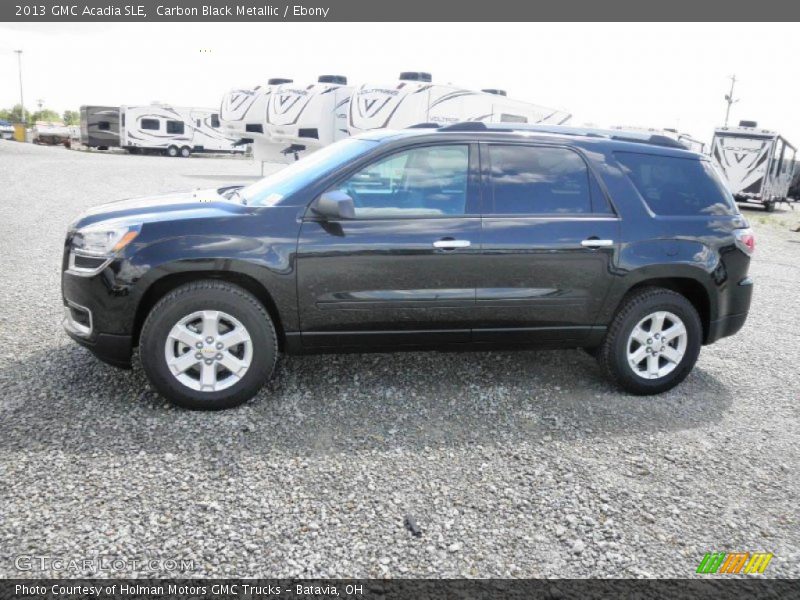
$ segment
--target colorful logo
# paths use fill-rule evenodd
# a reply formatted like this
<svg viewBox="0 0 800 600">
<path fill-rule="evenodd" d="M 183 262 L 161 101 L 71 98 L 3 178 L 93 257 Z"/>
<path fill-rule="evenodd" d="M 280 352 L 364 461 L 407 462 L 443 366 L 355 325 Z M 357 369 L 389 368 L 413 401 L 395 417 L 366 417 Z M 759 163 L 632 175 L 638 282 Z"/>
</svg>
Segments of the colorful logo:
<svg viewBox="0 0 800 600">
<path fill-rule="evenodd" d="M 717 552 L 715 553 L 706 553 L 695 572 L 703 574 L 713 574 L 717 573 L 728 574 L 762 574 L 766 569 L 774 554 L 764 552 L 750 553 L 746 552 L 734 553 Z"/>
</svg>

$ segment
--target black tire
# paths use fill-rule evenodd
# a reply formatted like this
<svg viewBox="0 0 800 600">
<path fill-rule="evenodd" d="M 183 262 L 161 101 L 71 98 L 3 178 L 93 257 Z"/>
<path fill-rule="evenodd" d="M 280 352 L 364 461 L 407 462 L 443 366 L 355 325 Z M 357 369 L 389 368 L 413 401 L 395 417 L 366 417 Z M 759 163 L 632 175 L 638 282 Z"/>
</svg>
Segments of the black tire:
<svg viewBox="0 0 800 600">
<path fill-rule="evenodd" d="M 777 204 L 773 201 L 768 201 L 764 203 L 764 208 L 766 212 L 770 213 L 774 212 L 776 205 Z"/>
<path fill-rule="evenodd" d="M 190 148 L 186 146 L 180 148 L 180 156 L 184 158 L 188 158 L 191 154 L 191 148 Z"/>
<path fill-rule="evenodd" d="M 179 156 L 179 148 L 176 146 L 172 145 L 167 148 L 166 152 L 167 156 L 171 157 L 175 157 Z"/>
<path fill-rule="evenodd" d="M 150 312 L 143 326 L 140 338 L 140 356 L 143 367 L 151 383 L 160 394 L 175 405 L 194 410 L 219 410 L 235 407 L 245 402 L 256 394 L 273 373 L 278 354 L 278 342 L 273 322 L 262 304 L 247 291 L 235 285 L 215 280 L 202 280 L 178 287 L 162 298 Z M 218 310 L 230 314 L 245 327 L 252 341 L 253 353 L 250 366 L 240 380 L 228 388 L 217 391 L 199 391 L 184 385 L 169 370 L 165 353 L 168 334 L 174 325 L 187 315 L 199 310 Z"/>
<path fill-rule="evenodd" d="M 662 393 L 671 389 L 685 379 L 696 363 L 702 343 L 703 330 L 699 315 L 693 305 L 681 294 L 663 288 L 651 287 L 636 291 L 626 298 L 612 321 L 601 345 L 597 359 L 601 367 L 608 377 L 626 391 L 636 395 L 649 395 Z M 687 332 L 687 345 L 683 357 L 671 373 L 657 379 L 647 379 L 637 375 L 628 363 L 627 356 L 629 337 L 637 323 L 653 312 L 662 310 L 671 312 L 683 321 Z"/>
</svg>

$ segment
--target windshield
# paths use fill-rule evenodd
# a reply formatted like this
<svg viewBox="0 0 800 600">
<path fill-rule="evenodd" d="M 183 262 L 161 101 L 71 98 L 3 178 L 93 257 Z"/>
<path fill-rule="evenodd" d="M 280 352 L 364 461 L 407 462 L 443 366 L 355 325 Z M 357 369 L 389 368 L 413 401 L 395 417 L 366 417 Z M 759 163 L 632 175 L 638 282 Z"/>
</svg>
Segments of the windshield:
<svg viewBox="0 0 800 600">
<path fill-rule="evenodd" d="M 280 202 L 283 198 L 296 192 L 314 180 L 324 175 L 333 169 L 356 158 L 375 146 L 375 142 L 350 138 L 338 142 L 311 154 L 279 171 L 264 178 L 240 190 L 239 195 L 245 200 L 248 205 L 263 206 L 273 206 Z"/>
</svg>

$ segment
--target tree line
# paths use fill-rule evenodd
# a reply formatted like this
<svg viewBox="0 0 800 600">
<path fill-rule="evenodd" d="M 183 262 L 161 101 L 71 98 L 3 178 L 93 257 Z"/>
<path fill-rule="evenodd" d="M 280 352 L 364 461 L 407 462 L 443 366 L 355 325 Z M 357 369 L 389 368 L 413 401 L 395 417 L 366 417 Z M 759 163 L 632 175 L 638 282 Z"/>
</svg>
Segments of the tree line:
<svg viewBox="0 0 800 600">
<path fill-rule="evenodd" d="M 0 120 L 5 120 L 14 123 L 26 122 L 29 123 L 34 123 L 38 121 L 53 122 L 63 122 L 66 126 L 78 125 L 80 121 L 80 115 L 79 111 L 67 110 L 60 114 L 53 110 L 45 108 L 32 112 L 26 109 L 23 116 L 23 108 L 21 104 L 16 104 L 10 109 L 0 109 Z"/>
</svg>

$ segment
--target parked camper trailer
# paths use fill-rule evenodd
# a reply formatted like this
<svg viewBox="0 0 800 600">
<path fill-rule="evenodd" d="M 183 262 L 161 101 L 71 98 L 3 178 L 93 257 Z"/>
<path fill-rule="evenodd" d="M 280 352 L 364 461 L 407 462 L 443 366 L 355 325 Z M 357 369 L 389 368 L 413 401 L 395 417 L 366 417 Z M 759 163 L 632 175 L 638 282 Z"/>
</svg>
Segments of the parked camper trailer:
<svg viewBox="0 0 800 600">
<path fill-rule="evenodd" d="M 775 132 L 758 128 L 757 123 L 752 121 L 741 121 L 738 127 L 723 127 L 715 130 L 711 148 L 711 157 L 722 173 L 731 192 L 738 202 L 759 203 L 768 211 L 774 210 L 775 203 L 786 200 L 793 177 L 795 162 L 795 147 Z"/>
<path fill-rule="evenodd" d="M 490 89 L 475 91 L 448 85 L 433 84 L 431 74 L 421 72 L 403 72 L 397 82 L 386 84 L 364 84 L 358 87 L 353 94 L 349 107 L 348 131 L 352 135 L 374 129 L 390 128 L 401 129 L 424 123 L 446 124 L 467 121 L 483 121 L 487 122 L 563 124 L 571 117 L 569 113 L 510 99 L 503 90 Z"/>
<path fill-rule="evenodd" d="M 273 142 L 266 130 L 267 108 L 273 92 L 281 86 L 292 83 L 293 79 L 281 78 L 270 78 L 265 86 L 258 86 L 252 89 L 234 89 L 227 93 L 223 98 L 220 110 L 220 120 L 224 134 L 235 140 L 237 146 L 251 145 L 254 156 L 259 162 L 284 162 L 288 159 L 282 151 L 286 146 L 280 142 Z"/>
<path fill-rule="evenodd" d="M 294 83 L 282 85 L 273 91 L 268 101 L 266 117 L 266 132 L 272 142 L 282 144 L 284 153 L 295 157 L 300 153 L 307 150 L 312 151 L 328 145 L 348 136 L 347 120 L 348 108 L 353 88 L 347 85 L 347 78 L 340 75 L 321 75 L 315 83 L 305 84 Z"/>
<path fill-rule="evenodd" d="M 80 142 L 85 146 L 105 150 L 111 147 L 120 147 L 120 107 L 108 106 L 80 106 Z"/>
<path fill-rule="evenodd" d="M 235 145 L 236 140 L 230 138 L 223 133 L 218 112 L 212 109 L 200 108 L 173 107 L 167 105 L 156 104 L 144 106 L 121 106 L 120 111 L 120 145 L 132 153 L 156 151 L 166 155 L 188 157 L 193 153 L 206 152 L 220 153 L 243 152 L 242 148 Z"/>
<path fill-rule="evenodd" d="M 282 78 L 273 78 L 268 80 L 267 86 L 260 86 L 250 89 L 232 89 L 222 99 L 219 115 L 223 133 L 228 137 L 235 139 L 241 143 L 251 143 L 253 138 L 266 135 L 265 128 L 267 105 L 273 91 L 282 85 L 292 83 L 292 79 Z"/>
</svg>

